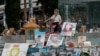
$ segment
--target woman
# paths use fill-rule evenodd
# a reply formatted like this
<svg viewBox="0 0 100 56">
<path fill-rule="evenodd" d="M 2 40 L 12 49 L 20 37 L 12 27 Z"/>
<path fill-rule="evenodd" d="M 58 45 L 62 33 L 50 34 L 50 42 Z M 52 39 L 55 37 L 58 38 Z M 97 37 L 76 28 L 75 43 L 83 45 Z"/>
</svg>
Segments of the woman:
<svg viewBox="0 0 100 56">
<path fill-rule="evenodd" d="M 59 16 L 59 11 L 60 10 L 56 9 L 55 8 L 54 13 L 48 20 L 45 21 L 52 20 L 53 20 L 52 25 L 55 25 L 54 30 L 54 32 L 61 32 L 61 28 L 60 25 L 62 21 L 60 14 Z"/>
<path fill-rule="evenodd" d="M 68 32 L 72 31 L 73 25 L 71 24 L 66 24 L 63 31 Z"/>
</svg>

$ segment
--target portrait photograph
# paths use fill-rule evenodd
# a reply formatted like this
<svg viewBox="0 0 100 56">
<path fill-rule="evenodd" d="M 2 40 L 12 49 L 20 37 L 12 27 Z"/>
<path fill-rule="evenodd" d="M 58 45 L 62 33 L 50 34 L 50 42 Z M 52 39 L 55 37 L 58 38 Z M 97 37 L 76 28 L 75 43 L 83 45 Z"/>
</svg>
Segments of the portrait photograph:
<svg viewBox="0 0 100 56">
<path fill-rule="evenodd" d="M 39 48 L 43 48 L 44 46 L 45 39 L 45 35 L 46 33 L 45 32 L 41 32 L 37 31 L 36 33 L 35 31 L 35 40 L 37 45 L 35 45 Z"/>
<path fill-rule="evenodd" d="M 68 22 L 64 22 L 63 24 L 62 31 L 62 35 L 71 36 L 73 36 L 75 32 L 77 23 Z"/>
<path fill-rule="evenodd" d="M 60 46 L 61 45 L 63 41 L 63 37 L 59 36 L 61 35 L 54 34 L 50 34 L 49 38 L 47 42 L 47 46 Z"/>
</svg>

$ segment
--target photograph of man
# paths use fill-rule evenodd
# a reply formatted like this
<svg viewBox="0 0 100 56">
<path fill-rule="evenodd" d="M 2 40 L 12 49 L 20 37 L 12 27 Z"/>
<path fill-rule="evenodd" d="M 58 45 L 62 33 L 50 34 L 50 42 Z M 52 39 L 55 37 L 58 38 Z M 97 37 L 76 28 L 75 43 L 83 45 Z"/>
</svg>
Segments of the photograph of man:
<svg viewBox="0 0 100 56">
<path fill-rule="evenodd" d="M 63 41 L 63 37 L 58 36 L 60 35 L 55 34 L 51 34 L 49 37 L 48 41 L 47 42 L 47 46 L 57 46 L 61 45 Z"/>
</svg>

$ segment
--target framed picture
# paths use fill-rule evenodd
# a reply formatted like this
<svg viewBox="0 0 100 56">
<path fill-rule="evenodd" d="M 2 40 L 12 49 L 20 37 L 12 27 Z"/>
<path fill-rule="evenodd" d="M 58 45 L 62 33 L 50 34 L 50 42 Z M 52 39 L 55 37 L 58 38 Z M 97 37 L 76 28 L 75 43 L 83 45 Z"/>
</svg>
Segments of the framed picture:
<svg viewBox="0 0 100 56">
<path fill-rule="evenodd" d="M 35 40 L 37 44 L 37 46 L 36 44 L 37 48 L 43 48 L 44 46 L 45 39 L 45 35 L 46 33 L 45 32 L 41 32 L 37 31 L 36 33 L 35 31 Z"/>
<path fill-rule="evenodd" d="M 63 25 L 62 29 L 62 33 L 60 34 L 68 36 L 73 36 L 75 33 L 77 23 L 68 22 L 64 22 Z"/>
<path fill-rule="evenodd" d="M 27 52 L 29 45 L 28 43 L 6 43 L 5 45 L 1 56 L 26 56 L 27 54 Z"/>
<path fill-rule="evenodd" d="M 58 46 L 62 45 L 63 39 L 64 38 L 59 35 L 55 34 L 50 34 L 49 38 L 47 42 L 47 45 L 45 46 Z"/>
</svg>

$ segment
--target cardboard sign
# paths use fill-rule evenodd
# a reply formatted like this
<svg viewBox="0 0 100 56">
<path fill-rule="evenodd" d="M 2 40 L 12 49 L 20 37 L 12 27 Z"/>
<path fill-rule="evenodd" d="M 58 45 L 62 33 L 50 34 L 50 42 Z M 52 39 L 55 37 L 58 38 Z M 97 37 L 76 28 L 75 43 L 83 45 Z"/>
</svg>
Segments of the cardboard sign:
<svg viewBox="0 0 100 56">
<path fill-rule="evenodd" d="M 86 36 L 78 36 L 78 44 L 84 43 L 86 40 Z"/>
<path fill-rule="evenodd" d="M 84 44 L 84 46 L 89 47 L 87 46 L 91 46 L 91 41 L 85 41 Z"/>
<path fill-rule="evenodd" d="M 45 39 L 45 35 L 46 33 L 45 32 L 41 32 L 37 31 L 36 33 L 35 31 L 35 40 L 37 44 L 38 49 L 39 48 L 43 48 L 44 46 Z"/>
<path fill-rule="evenodd" d="M 60 34 L 68 36 L 73 36 L 75 32 L 77 23 L 68 22 L 64 22 L 63 25 L 62 29 L 62 33 Z"/>
<path fill-rule="evenodd" d="M 5 45 L 1 56 L 26 56 L 29 45 L 28 43 L 6 43 Z"/>
<path fill-rule="evenodd" d="M 59 36 L 61 35 L 54 34 L 50 34 L 49 38 L 47 42 L 47 46 L 56 46 L 54 47 L 61 45 L 63 41 L 63 37 Z"/>
</svg>

